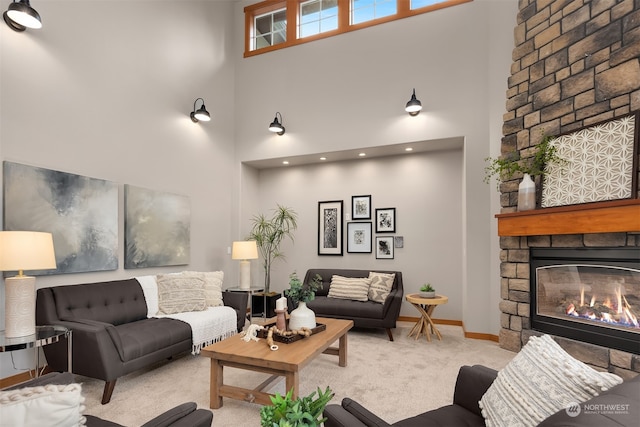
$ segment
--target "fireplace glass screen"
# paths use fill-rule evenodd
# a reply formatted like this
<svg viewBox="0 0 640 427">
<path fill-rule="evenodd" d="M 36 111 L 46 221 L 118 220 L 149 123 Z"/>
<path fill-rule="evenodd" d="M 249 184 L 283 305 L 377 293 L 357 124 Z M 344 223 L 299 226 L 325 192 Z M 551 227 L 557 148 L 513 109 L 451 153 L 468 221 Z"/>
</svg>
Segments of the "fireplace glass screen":
<svg viewBox="0 0 640 427">
<path fill-rule="evenodd" d="M 635 247 L 624 248 L 530 248 L 531 301 L 531 329 L 542 332 L 602 346 L 640 354 L 640 249 Z"/>
<path fill-rule="evenodd" d="M 536 272 L 537 294 L 538 301 L 537 308 L 538 314 L 551 317 L 569 319 L 574 321 L 601 324 L 609 327 L 634 330 L 640 333 L 640 327 L 638 320 L 640 313 L 640 270 L 607 266 L 575 264 L 577 265 L 558 265 L 539 267 Z"/>
</svg>

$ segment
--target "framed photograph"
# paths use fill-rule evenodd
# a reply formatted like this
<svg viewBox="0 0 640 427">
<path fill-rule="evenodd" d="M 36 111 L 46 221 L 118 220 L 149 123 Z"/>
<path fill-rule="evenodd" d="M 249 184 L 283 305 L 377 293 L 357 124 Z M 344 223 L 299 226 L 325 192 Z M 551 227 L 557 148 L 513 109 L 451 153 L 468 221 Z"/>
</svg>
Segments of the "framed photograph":
<svg viewBox="0 0 640 427">
<path fill-rule="evenodd" d="M 558 156 L 566 161 L 564 165 L 550 163 L 545 169 L 546 174 L 542 186 L 542 208 L 573 205 L 601 201 L 636 198 L 638 185 L 637 178 L 637 167 L 634 162 L 638 155 L 639 135 L 638 129 L 639 111 L 625 116 L 591 125 L 553 138 L 549 144 L 556 147 Z"/>
<path fill-rule="evenodd" d="M 342 239 L 343 227 L 343 200 L 338 201 L 324 201 L 318 202 L 318 255 L 343 255 Z"/>
<path fill-rule="evenodd" d="M 394 240 L 393 236 L 386 236 L 382 237 L 378 236 L 376 238 L 376 259 L 394 259 Z"/>
<path fill-rule="evenodd" d="M 388 232 L 392 233 L 395 232 L 396 217 L 395 208 L 382 208 L 375 210 L 376 214 L 376 233 L 383 233 Z"/>
<path fill-rule="evenodd" d="M 360 196 L 352 196 L 352 220 L 371 219 L 371 195 L 362 195 Z"/>
<path fill-rule="evenodd" d="M 372 222 L 349 222 L 347 225 L 347 253 L 372 253 Z"/>
<path fill-rule="evenodd" d="M 404 237 L 402 236 L 395 236 L 394 239 L 394 244 L 395 248 L 403 248 L 404 246 Z"/>
</svg>

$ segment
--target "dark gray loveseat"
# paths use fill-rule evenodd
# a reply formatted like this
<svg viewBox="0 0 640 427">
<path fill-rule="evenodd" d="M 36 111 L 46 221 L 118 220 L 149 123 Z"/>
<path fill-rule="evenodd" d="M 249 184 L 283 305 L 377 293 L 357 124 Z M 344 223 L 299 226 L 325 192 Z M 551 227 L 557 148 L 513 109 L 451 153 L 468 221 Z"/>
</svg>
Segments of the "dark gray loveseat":
<svg viewBox="0 0 640 427">
<path fill-rule="evenodd" d="M 354 320 L 354 327 L 365 328 L 382 328 L 386 329 L 390 341 L 394 341 L 391 329 L 396 327 L 396 323 L 402 303 L 403 295 L 403 288 L 402 273 L 398 271 L 346 269 L 309 269 L 306 274 L 303 283 L 308 284 L 316 275 L 320 275 L 323 287 L 316 292 L 315 299 L 307 304 L 309 308 L 313 310 L 317 316 Z M 371 301 L 359 301 L 331 298 L 327 296 L 329 291 L 332 275 L 347 277 L 365 278 L 369 276 L 370 271 L 385 273 L 395 273 L 395 277 L 391 292 L 383 304 Z"/>
<path fill-rule="evenodd" d="M 452 427 L 485 427 L 485 422 L 478 404 L 497 376 L 497 371 L 481 365 L 461 366 L 456 382 L 452 404 L 436 409 L 390 424 L 369 411 L 356 402 L 348 398 L 344 398 L 341 405 L 333 404 L 325 408 L 324 415 L 327 419 L 324 424 L 325 427 Z M 564 410 L 559 411 L 542 422 L 538 427 L 636 427 L 640 418 L 640 375 L 618 385 L 585 402 L 584 405 L 597 408 L 609 405 L 625 409 L 613 414 L 606 411 L 586 411 L 576 416 L 571 416 Z M 544 396 L 531 396 L 537 399 L 544 399 Z M 416 397 L 416 404 L 420 406 L 420 399 Z"/>
<path fill-rule="evenodd" d="M 136 279 L 124 279 L 115 281 L 44 288 L 37 290 L 36 321 L 38 325 L 62 325 L 72 330 L 72 367 L 73 373 L 106 381 L 102 401 L 103 405 L 110 401 L 117 378 L 154 363 L 168 359 L 175 355 L 190 351 L 192 347 L 192 334 L 190 324 L 170 318 L 147 318 L 147 305 L 141 285 Z M 48 365 L 52 370 L 63 371 L 67 369 L 67 347 L 65 341 L 43 347 Z M 224 304 L 235 308 L 238 330 L 244 326 L 247 303 L 247 294 L 223 292 Z"/>
</svg>

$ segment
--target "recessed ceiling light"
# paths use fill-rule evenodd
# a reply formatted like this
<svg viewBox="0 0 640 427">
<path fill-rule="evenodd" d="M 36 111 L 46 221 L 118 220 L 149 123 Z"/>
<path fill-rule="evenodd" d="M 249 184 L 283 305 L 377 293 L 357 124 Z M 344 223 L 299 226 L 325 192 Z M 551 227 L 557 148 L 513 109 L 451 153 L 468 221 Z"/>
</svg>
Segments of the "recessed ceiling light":
<svg viewBox="0 0 640 427">
<path fill-rule="evenodd" d="M 289 161 L 286 161 L 286 160 L 282 162 L 284 165 L 288 165 L 289 163 Z"/>
<path fill-rule="evenodd" d="M 414 150 L 413 149 L 412 147 L 408 147 L 404 149 L 406 150 L 405 151 L 409 152 Z"/>
<path fill-rule="evenodd" d="M 366 155 L 366 153 L 362 152 L 357 155 L 361 157 L 367 156 Z"/>
<path fill-rule="evenodd" d="M 323 161 L 324 161 L 328 159 L 325 157 L 320 157 L 320 160 Z"/>
</svg>

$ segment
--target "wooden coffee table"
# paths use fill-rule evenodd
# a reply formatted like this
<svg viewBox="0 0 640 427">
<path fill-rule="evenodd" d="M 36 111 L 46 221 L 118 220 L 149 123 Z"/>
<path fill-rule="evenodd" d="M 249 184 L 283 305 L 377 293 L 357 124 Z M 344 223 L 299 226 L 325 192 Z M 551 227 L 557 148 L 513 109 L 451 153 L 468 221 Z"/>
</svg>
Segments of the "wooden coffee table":
<svg viewBox="0 0 640 427">
<path fill-rule="evenodd" d="M 286 380 L 286 390 L 293 390 L 293 398 L 297 398 L 299 389 L 299 371 L 318 355 L 324 353 L 338 356 L 338 365 L 344 368 L 347 364 L 347 333 L 353 326 L 353 321 L 347 320 L 324 318 L 317 318 L 315 322 L 326 325 L 326 329 L 311 336 L 289 344 L 276 342 L 279 348 L 275 351 L 270 350 L 265 339 L 261 339 L 257 342 L 253 341 L 245 342 L 239 334 L 206 347 L 201 351 L 201 355 L 211 358 L 210 387 L 210 408 L 217 409 L 223 406 L 222 398 L 225 397 L 267 405 L 271 404 L 271 394 L 261 391 L 279 376 L 284 376 Z M 272 374 L 272 376 L 254 389 L 250 389 L 224 384 L 223 375 L 224 366 Z M 340 343 L 338 347 L 329 347 L 336 341 Z"/>
</svg>

